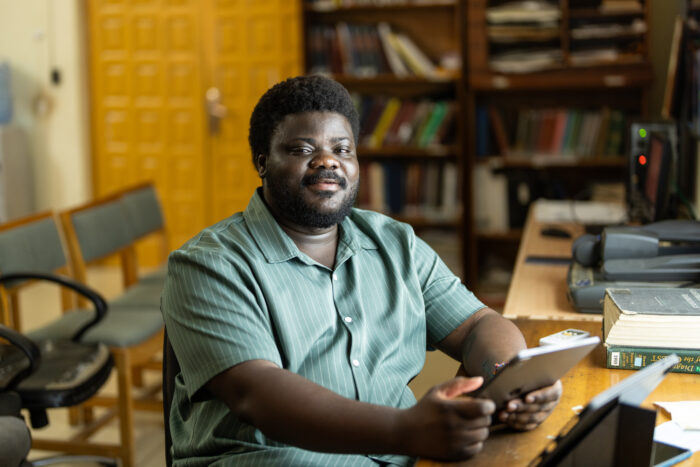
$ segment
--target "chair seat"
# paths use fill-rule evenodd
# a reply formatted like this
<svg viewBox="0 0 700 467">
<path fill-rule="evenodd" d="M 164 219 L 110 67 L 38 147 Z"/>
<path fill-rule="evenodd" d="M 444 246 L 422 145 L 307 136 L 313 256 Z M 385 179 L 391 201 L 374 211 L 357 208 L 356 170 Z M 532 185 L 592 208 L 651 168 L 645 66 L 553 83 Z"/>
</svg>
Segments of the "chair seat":
<svg viewBox="0 0 700 467">
<path fill-rule="evenodd" d="M 160 331 L 164 326 L 161 313 L 157 313 L 131 309 L 111 309 L 99 323 L 93 326 L 84 334 L 81 341 L 88 343 L 103 343 L 110 347 L 126 348 L 142 343 Z M 64 314 L 58 319 L 47 325 L 27 333 L 27 336 L 36 341 L 41 341 L 49 339 L 68 339 L 84 324 L 91 320 L 94 314 L 90 311 L 79 311 L 75 310 Z"/>
<path fill-rule="evenodd" d="M 114 363 L 108 348 L 104 344 L 94 343 L 74 342 L 63 339 L 38 341 L 41 354 L 41 362 L 38 369 L 23 381 L 14 389 L 21 397 L 23 407 L 30 410 L 54 407 L 70 407 L 81 403 L 88 399 L 99 390 L 108 378 Z"/>
<path fill-rule="evenodd" d="M 166 264 L 140 277 L 138 283 L 146 285 L 160 285 L 161 287 L 164 285 L 167 275 L 168 270 Z"/>
<path fill-rule="evenodd" d="M 155 279 L 146 283 L 139 282 L 126 289 L 123 293 L 113 300 L 109 301 L 109 310 L 120 311 L 134 309 L 139 309 L 145 311 L 153 311 L 160 314 L 160 299 L 163 288 L 163 284 L 159 284 Z"/>
</svg>

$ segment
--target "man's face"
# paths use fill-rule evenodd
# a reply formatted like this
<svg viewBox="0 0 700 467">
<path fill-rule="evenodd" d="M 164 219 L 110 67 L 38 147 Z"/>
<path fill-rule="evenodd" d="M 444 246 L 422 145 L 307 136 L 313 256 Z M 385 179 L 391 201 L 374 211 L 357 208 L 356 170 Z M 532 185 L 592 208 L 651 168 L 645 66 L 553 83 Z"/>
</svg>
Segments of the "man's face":
<svg viewBox="0 0 700 467">
<path fill-rule="evenodd" d="M 328 228 L 342 221 L 354 204 L 359 185 L 359 168 L 351 125 L 343 115 L 332 112 L 308 112 L 287 115 L 273 132 L 269 156 L 258 155 L 258 169 L 265 182 L 263 186 L 265 199 L 275 214 L 301 227 L 314 228 Z"/>
</svg>

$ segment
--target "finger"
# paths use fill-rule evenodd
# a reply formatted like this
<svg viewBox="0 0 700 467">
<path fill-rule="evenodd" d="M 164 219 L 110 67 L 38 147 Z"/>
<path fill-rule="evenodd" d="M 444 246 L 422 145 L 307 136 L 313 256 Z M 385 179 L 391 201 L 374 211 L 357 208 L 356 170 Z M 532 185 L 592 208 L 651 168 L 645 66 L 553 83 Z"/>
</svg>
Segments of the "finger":
<svg viewBox="0 0 700 467">
<path fill-rule="evenodd" d="M 496 407 L 492 400 L 486 399 L 482 399 L 465 397 L 457 400 L 450 401 L 453 407 L 462 418 L 471 419 L 492 415 L 495 411 Z"/>
<path fill-rule="evenodd" d="M 511 413 L 524 412 L 541 412 L 539 411 L 551 412 L 555 408 L 558 403 L 558 400 L 539 403 L 527 404 L 519 400 L 517 401 L 510 401 L 507 406 L 506 411 Z"/>
<path fill-rule="evenodd" d="M 553 384 L 536 390 L 529 393 L 525 396 L 525 402 L 530 403 L 541 403 L 549 401 L 559 400 L 561 396 L 562 392 L 562 386 L 560 381 L 558 381 Z"/>
<path fill-rule="evenodd" d="M 462 432 L 475 431 L 484 429 L 488 430 L 491 424 L 491 416 L 484 416 L 473 418 L 462 418 L 457 422 L 459 431 Z"/>
<path fill-rule="evenodd" d="M 546 419 L 550 412 L 542 412 L 526 413 L 522 412 L 518 413 L 507 413 L 507 412 L 500 414 L 500 420 L 515 428 L 524 429 L 525 426 L 534 424 L 539 425 Z"/>
<path fill-rule="evenodd" d="M 483 383 L 483 377 L 473 377 L 469 378 L 463 377 L 456 377 L 437 386 L 438 391 L 446 398 L 451 399 L 463 394 L 471 392 L 480 387 Z"/>
<path fill-rule="evenodd" d="M 461 431 L 456 439 L 460 441 L 457 441 L 462 444 L 473 444 L 483 442 L 488 438 L 489 434 L 489 429 L 486 427 L 481 427 L 476 429 L 466 429 Z"/>
</svg>

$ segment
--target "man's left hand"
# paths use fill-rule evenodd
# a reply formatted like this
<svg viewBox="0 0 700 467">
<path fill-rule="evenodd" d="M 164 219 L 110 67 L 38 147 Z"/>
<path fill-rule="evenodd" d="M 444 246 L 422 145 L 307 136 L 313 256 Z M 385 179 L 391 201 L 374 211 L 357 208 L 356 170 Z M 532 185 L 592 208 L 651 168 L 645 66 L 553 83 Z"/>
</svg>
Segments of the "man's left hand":
<svg viewBox="0 0 700 467">
<path fill-rule="evenodd" d="M 517 430 L 524 431 L 528 431 L 533 429 L 540 425 L 549 415 L 558 403 L 562 393 L 562 385 L 559 380 L 553 384 L 528 393 L 523 399 L 519 398 L 509 401 L 505 409 L 499 412 L 497 416 L 500 421 Z"/>
</svg>

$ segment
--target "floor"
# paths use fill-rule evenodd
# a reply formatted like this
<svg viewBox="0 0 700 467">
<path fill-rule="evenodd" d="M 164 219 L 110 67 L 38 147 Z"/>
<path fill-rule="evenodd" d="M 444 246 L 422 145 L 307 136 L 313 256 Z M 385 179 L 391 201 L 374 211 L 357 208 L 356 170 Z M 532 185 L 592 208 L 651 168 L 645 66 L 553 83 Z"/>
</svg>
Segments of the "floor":
<svg viewBox="0 0 700 467">
<path fill-rule="evenodd" d="M 162 414 L 137 411 L 135 416 L 136 446 L 135 464 L 140 467 L 162 467 L 165 463 Z M 24 329 L 30 329 L 41 325 L 57 316 L 59 308 L 59 296 L 57 287 L 39 284 L 24 292 L 20 299 L 24 310 L 33 310 L 32 317 L 22 324 Z M 456 372 L 458 364 L 440 352 L 429 352 L 424 369 L 409 385 L 418 399 L 432 386 L 452 377 Z M 423 238 L 434 247 L 447 264 L 457 275 L 461 275 L 459 249 L 456 236 L 437 231 L 422 233 Z M 89 283 L 107 296 L 116 294 L 120 291 L 118 270 L 114 267 L 104 267 L 90 270 Z M 66 410 L 56 408 L 49 413 L 50 423 L 48 427 L 35 431 L 35 435 L 45 438 L 55 437 L 61 439 L 67 437 L 73 429 L 68 423 Z M 118 424 L 116 419 L 97 433 L 93 439 L 104 442 L 116 443 L 119 439 Z M 112 377 L 102 390 L 106 393 L 114 394 L 116 386 Z M 44 457 L 52 453 L 32 450 L 30 459 Z M 160 373 L 147 375 L 147 382 L 157 382 L 160 378 Z M 57 465 L 65 467 L 75 465 L 90 467 L 89 463 L 63 463 Z"/>
</svg>

